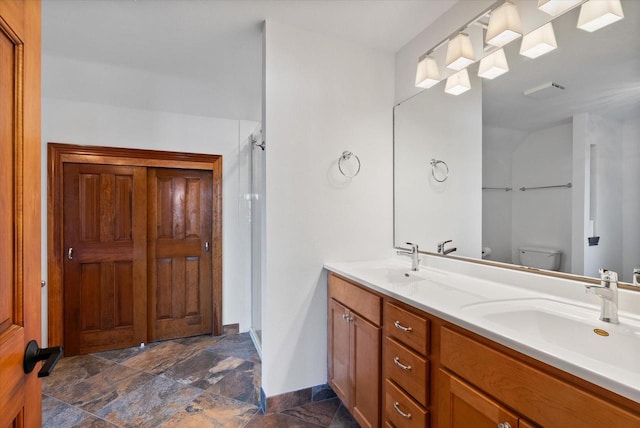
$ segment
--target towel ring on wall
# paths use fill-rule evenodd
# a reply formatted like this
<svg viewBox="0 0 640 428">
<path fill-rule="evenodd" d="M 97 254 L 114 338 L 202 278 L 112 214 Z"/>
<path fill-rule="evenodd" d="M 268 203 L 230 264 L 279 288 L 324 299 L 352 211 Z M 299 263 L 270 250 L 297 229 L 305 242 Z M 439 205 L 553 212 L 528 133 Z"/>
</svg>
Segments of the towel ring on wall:
<svg viewBox="0 0 640 428">
<path fill-rule="evenodd" d="M 338 160 L 338 166 L 341 174 L 348 178 L 352 178 L 359 174 L 361 164 L 358 156 L 349 151 L 344 151 Z M 357 163 L 357 168 L 353 174 L 348 174 L 343 170 L 342 163 L 347 161 L 354 157 Z"/>
<path fill-rule="evenodd" d="M 431 159 L 430 163 L 432 167 L 432 175 L 433 177 L 436 181 L 441 183 L 447 180 L 449 173 L 449 168 L 446 162 L 445 162 L 441 160 Z M 436 169 L 438 165 L 439 164 L 445 165 L 444 166 L 446 170 L 443 177 L 442 178 L 438 178 L 436 174 Z"/>
</svg>

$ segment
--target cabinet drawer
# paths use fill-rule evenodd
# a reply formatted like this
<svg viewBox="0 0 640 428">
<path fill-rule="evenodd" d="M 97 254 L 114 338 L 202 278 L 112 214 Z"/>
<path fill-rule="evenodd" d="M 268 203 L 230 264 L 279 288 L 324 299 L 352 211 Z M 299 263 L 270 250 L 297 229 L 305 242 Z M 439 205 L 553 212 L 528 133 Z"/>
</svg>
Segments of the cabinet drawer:
<svg viewBox="0 0 640 428">
<path fill-rule="evenodd" d="M 422 408 L 388 379 L 385 382 L 385 419 L 397 428 L 403 428 L 407 427 L 412 428 L 424 428 L 428 427 L 428 412 Z"/>
<path fill-rule="evenodd" d="M 427 359 L 412 351 L 389 337 L 386 337 L 385 341 L 384 356 L 383 364 L 384 364 L 386 376 L 392 380 L 406 391 L 417 401 L 422 405 L 426 407 L 428 403 L 429 363 Z"/>
<path fill-rule="evenodd" d="M 385 307 L 385 335 L 393 338 L 424 355 L 428 355 L 429 349 L 429 321 L 422 317 L 400 308 L 388 302 Z"/>
<path fill-rule="evenodd" d="M 543 426 L 567 426 L 620 428 L 640 425 L 640 415 L 634 414 L 584 390 L 523 362 L 502 353 L 498 350 L 476 341 L 462 334 L 444 327 L 441 330 L 441 364 L 504 404 L 530 419 Z"/>
<path fill-rule="evenodd" d="M 381 298 L 349 282 L 330 273 L 328 279 L 329 297 L 335 299 L 375 324 L 381 326 Z"/>
</svg>

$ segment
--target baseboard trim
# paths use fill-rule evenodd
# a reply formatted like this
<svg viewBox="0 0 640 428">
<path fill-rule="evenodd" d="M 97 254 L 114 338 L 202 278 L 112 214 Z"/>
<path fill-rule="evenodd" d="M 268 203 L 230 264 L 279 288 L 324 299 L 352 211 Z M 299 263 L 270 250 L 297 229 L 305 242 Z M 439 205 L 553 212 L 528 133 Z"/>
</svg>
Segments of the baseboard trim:
<svg viewBox="0 0 640 428">
<path fill-rule="evenodd" d="M 335 393 L 328 384 L 320 384 L 312 387 L 268 397 L 261 387 L 261 398 L 260 409 L 265 414 L 278 413 L 296 407 L 336 397 Z"/>
</svg>

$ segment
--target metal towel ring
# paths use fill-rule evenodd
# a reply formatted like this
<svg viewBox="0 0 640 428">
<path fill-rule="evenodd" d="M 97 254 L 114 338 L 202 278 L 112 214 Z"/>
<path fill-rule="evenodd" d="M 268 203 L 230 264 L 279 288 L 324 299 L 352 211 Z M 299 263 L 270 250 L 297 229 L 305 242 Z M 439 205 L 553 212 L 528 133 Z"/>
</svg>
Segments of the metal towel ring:
<svg viewBox="0 0 640 428">
<path fill-rule="evenodd" d="M 359 173 L 361 165 L 360 161 L 357 155 L 356 155 L 349 151 L 344 151 L 338 160 L 338 164 L 339 170 L 343 176 L 348 177 L 346 178 L 351 178 L 355 177 Z M 357 169 L 352 175 L 346 174 L 342 168 L 342 162 L 345 161 L 349 160 L 353 157 L 354 157 L 357 163 Z"/>
<path fill-rule="evenodd" d="M 433 177 L 436 181 L 441 183 L 447 180 L 449 173 L 449 168 L 446 162 L 445 162 L 441 160 L 431 159 L 430 163 L 432 167 L 432 175 Z M 446 171 L 444 174 L 444 178 L 440 179 L 436 176 L 436 168 L 438 164 L 443 164 L 446 169 Z"/>
</svg>

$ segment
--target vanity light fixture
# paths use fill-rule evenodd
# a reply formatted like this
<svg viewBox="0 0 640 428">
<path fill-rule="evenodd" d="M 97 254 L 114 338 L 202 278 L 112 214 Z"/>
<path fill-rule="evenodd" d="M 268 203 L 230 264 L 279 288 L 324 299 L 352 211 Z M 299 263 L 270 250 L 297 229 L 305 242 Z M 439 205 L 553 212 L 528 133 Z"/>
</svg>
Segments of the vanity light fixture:
<svg viewBox="0 0 640 428">
<path fill-rule="evenodd" d="M 520 54 L 533 59 L 545 54 L 557 48 L 557 44 L 552 24 L 551 22 L 550 22 L 523 36 L 522 43 L 520 49 Z"/>
<path fill-rule="evenodd" d="M 522 27 L 520 17 L 516 5 L 510 1 L 506 0 L 505 3 L 498 7 L 491 13 L 486 36 L 486 43 L 490 45 L 501 47 L 516 39 L 522 35 Z"/>
<path fill-rule="evenodd" d="M 582 2 L 584 0 L 538 0 L 538 9 L 554 17 L 559 15 L 563 13 L 569 9 Z"/>
<path fill-rule="evenodd" d="M 417 68 L 415 84 L 416 87 L 429 88 L 440 82 L 441 78 L 437 63 L 435 59 L 429 56 L 425 56 L 425 57 L 419 60 Z"/>
<path fill-rule="evenodd" d="M 620 0 L 589 0 L 581 6 L 577 27 L 578 28 L 590 32 L 595 31 L 608 25 L 624 18 L 624 14 L 622 8 Z"/>
<path fill-rule="evenodd" d="M 445 92 L 456 96 L 461 94 L 471 89 L 470 81 L 468 72 L 466 68 L 447 78 Z"/>
<path fill-rule="evenodd" d="M 475 62 L 475 57 L 471 41 L 469 37 L 466 33 L 460 33 L 448 42 L 446 58 L 446 67 L 458 71 L 463 69 L 474 62 Z"/>
<path fill-rule="evenodd" d="M 487 79 L 493 79 L 509 71 L 508 65 L 504 50 L 502 48 L 481 59 L 479 66 L 478 76 Z"/>
</svg>

